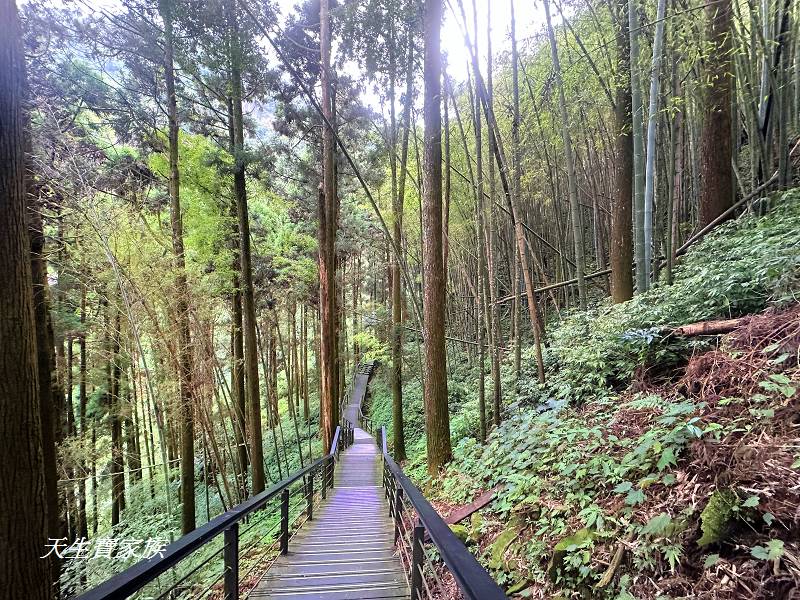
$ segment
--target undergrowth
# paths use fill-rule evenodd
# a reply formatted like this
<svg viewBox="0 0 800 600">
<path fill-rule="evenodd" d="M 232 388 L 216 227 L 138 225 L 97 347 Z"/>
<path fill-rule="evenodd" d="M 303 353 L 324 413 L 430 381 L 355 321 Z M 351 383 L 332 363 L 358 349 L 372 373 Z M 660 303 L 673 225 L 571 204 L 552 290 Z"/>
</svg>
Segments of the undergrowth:
<svg viewBox="0 0 800 600">
<path fill-rule="evenodd" d="M 746 215 L 721 227 L 682 258 L 670 286 L 663 282 L 623 305 L 602 305 L 549 325 L 545 384 L 538 384 L 533 349 L 526 346 L 518 378 L 511 364 L 502 365 L 505 417 L 483 445 L 478 440 L 477 368 L 465 357 L 451 357 L 449 379 L 454 459 L 448 470 L 435 480 L 426 477 L 422 402 L 419 381 L 412 379 L 403 386 L 408 458 L 406 468 L 442 510 L 468 502 L 484 489 L 497 489 L 493 503 L 464 524 L 473 550 L 510 593 L 525 597 L 670 598 L 781 598 L 800 590 L 800 513 L 800 439 L 798 425 L 800 321 L 800 189 L 772 199 L 774 205 L 765 216 Z M 724 338 L 679 338 L 670 333 L 675 326 L 716 318 L 732 318 L 757 313 Z M 391 395 L 381 377 L 373 387 L 372 416 L 379 422 L 391 422 Z M 487 400 L 492 380 L 486 375 Z"/>
<path fill-rule="evenodd" d="M 127 506 L 118 525 L 112 527 L 106 518 L 110 513 L 109 479 L 101 471 L 98 481 L 99 520 L 94 540 L 139 541 L 146 544 L 147 540 L 175 541 L 180 535 L 179 469 L 177 465 L 169 470 L 170 478 L 165 486 L 162 468 L 146 470 L 142 479 L 127 482 L 126 494 Z M 267 486 L 279 481 L 301 467 L 300 450 L 302 446 L 304 464 L 309 464 L 309 453 L 315 459 L 321 456 L 321 445 L 317 434 L 319 427 L 319 403 L 312 400 L 309 424 L 300 419 L 296 431 L 292 416 L 286 411 L 282 416 L 278 427 L 265 432 L 263 449 Z M 221 597 L 223 569 L 222 535 L 182 561 L 143 590 L 144 597 L 196 597 L 199 590 L 212 589 L 210 598 Z M 280 515 L 279 504 L 274 500 L 267 505 L 268 509 L 258 512 L 240 532 L 240 556 L 241 584 L 243 588 L 253 585 L 261 574 L 259 567 L 277 553 L 275 546 Z M 125 557 L 117 553 L 113 558 L 66 559 L 59 582 L 64 597 L 71 597 L 98 584 L 132 566 L 139 558 L 135 555 Z M 195 463 L 195 489 L 198 527 L 229 509 L 237 502 L 227 502 L 224 498 L 235 490 L 234 481 L 223 482 L 221 473 L 213 468 L 213 461 L 209 460 L 209 483 L 204 482 L 204 463 L 201 457 Z M 290 505 L 290 517 L 293 524 L 305 509 L 304 499 L 297 493 Z M 210 567 L 193 571 L 206 560 Z M 225 435 L 218 426 L 217 434 L 221 440 Z M 173 585 L 175 592 L 168 591 Z"/>
</svg>

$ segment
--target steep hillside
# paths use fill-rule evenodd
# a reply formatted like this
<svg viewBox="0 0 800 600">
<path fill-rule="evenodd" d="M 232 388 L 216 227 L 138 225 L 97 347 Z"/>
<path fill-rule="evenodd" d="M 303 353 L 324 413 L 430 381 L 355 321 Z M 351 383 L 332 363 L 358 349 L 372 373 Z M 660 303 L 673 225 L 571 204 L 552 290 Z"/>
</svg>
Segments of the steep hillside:
<svg viewBox="0 0 800 600">
<path fill-rule="evenodd" d="M 465 362 L 451 367 L 452 430 L 458 443 L 450 469 L 434 481 L 423 475 L 424 441 L 419 389 L 412 379 L 406 386 L 410 470 L 425 484 L 427 493 L 439 500 L 441 510 L 470 501 L 483 490 L 499 487 L 494 502 L 459 528 L 479 556 L 512 592 L 527 597 L 670 598 L 784 598 L 800 592 L 800 420 L 798 414 L 800 335 L 800 192 L 796 190 L 775 198 L 765 216 L 747 215 L 719 229 L 683 258 L 671 286 L 661 285 L 623 305 L 601 307 L 550 326 L 546 385 L 537 383 L 532 349 L 525 350 L 523 370 L 517 383 L 512 365 L 503 365 L 506 418 L 482 446 L 477 440 L 476 372 Z M 710 319 L 746 317 L 730 325 L 727 335 L 681 336 L 675 327 Z M 390 422 L 391 397 L 378 381 L 371 410 L 379 421 Z"/>
</svg>

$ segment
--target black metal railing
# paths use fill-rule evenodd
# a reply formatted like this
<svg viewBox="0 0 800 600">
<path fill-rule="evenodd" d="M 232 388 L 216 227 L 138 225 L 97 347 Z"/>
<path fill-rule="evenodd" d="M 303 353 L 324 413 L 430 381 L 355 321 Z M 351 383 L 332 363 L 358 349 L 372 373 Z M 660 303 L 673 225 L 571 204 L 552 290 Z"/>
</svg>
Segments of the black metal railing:
<svg viewBox="0 0 800 600">
<path fill-rule="evenodd" d="M 383 457 L 383 483 L 395 530 L 395 542 L 407 573 L 411 592 L 411 600 L 434 599 L 443 594 L 445 587 L 442 579 L 447 570 L 451 574 L 463 597 L 469 600 L 494 600 L 507 599 L 503 591 L 454 533 L 392 458 L 388 451 L 386 429 L 382 426 L 376 439 L 381 449 Z M 433 548 L 438 552 L 438 557 L 434 556 Z"/>
<path fill-rule="evenodd" d="M 303 521 L 313 519 L 316 506 L 326 497 L 328 489 L 334 486 L 335 463 L 341 451 L 353 443 L 352 425 L 347 423 L 337 427 L 329 453 L 320 458 L 264 491 L 220 515 L 199 528 L 168 545 L 159 556 L 143 560 L 79 596 L 78 600 L 117 600 L 127 598 L 157 580 L 160 576 L 190 557 L 196 557 L 205 550 L 211 550 L 210 554 L 180 574 L 173 572 L 169 585 L 159 586 L 157 590 L 148 590 L 147 598 L 180 598 L 184 593 L 190 598 L 204 598 L 222 583 L 223 599 L 228 600 L 239 600 L 239 583 L 246 580 L 259 566 L 272 557 L 268 551 L 277 549 L 282 555 L 288 552 L 292 525 L 301 526 Z M 222 562 L 218 575 L 202 588 L 188 580 L 220 557 Z M 280 516 L 276 524 L 265 532 L 259 526 L 275 514 L 267 508 L 279 509 Z M 272 535 L 274 541 L 265 547 L 263 541 Z M 216 550 L 213 546 L 222 536 L 222 545 Z M 244 560 L 250 563 L 242 574 Z M 319 489 L 315 491 L 315 482 L 319 479 Z M 257 554 L 254 559 L 250 554 L 251 549 Z M 242 544 L 253 531 L 246 545 Z"/>
<path fill-rule="evenodd" d="M 363 412 L 362 407 L 359 407 L 358 422 L 359 427 L 368 433 L 374 438 L 377 438 L 376 434 L 374 422 L 371 418 L 367 417 Z"/>
</svg>

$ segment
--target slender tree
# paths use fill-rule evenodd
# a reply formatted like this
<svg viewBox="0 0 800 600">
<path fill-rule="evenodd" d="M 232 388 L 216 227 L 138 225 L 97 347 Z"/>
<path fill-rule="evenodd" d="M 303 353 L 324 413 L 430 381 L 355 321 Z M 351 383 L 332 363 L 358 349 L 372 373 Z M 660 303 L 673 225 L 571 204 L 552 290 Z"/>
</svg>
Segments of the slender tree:
<svg viewBox="0 0 800 600">
<path fill-rule="evenodd" d="M 636 287 L 639 294 L 647 288 L 647 272 L 645 264 L 644 203 L 644 189 L 645 185 L 644 166 L 644 149 L 643 108 L 639 68 L 639 35 L 640 31 L 636 0 L 628 0 L 629 33 L 630 41 L 629 56 L 630 54 L 629 66 L 631 85 L 634 182 L 633 188 L 634 202 L 634 250 L 636 269 Z"/>
<path fill-rule="evenodd" d="M 194 413 L 192 389 L 192 357 L 188 297 L 180 195 L 179 154 L 179 129 L 174 60 L 174 0 L 159 0 L 159 12 L 164 25 L 164 72 L 167 100 L 169 171 L 169 189 L 174 263 L 176 272 L 176 299 L 175 314 L 178 337 L 177 341 L 180 395 L 181 471 L 182 532 L 186 534 L 194 530 L 196 524 L 195 513 L 194 438 Z"/>
<path fill-rule="evenodd" d="M 545 13 L 554 71 L 558 92 L 561 126 L 567 172 L 570 211 L 575 253 L 575 265 L 580 309 L 585 310 L 587 306 L 587 294 L 584 274 L 585 266 L 583 228 L 577 188 L 577 176 L 575 166 L 574 151 L 569 130 L 569 120 L 563 83 L 561 73 L 559 55 L 550 15 L 549 0 L 544 0 Z"/>
<path fill-rule="evenodd" d="M 644 289 L 650 286 L 654 230 L 653 219 L 655 199 L 656 159 L 657 150 L 656 141 L 660 92 L 659 87 L 665 30 L 665 22 L 666 0 L 658 0 L 655 33 L 653 47 L 647 129 L 647 139 L 643 223 L 644 247 L 643 265 L 644 269 Z"/>
<path fill-rule="evenodd" d="M 252 482 L 253 494 L 257 494 L 265 490 L 265 476 L 264 465 L 257 341 L 255 297 L 252 273 L 250 230 L 245 173 L 244 138 L 241 62 L 242 58 L 241 41 L 236 12 L 233 0 L 229 0 L 228 7 L 231 55 L 230 61 L 231 95 L 234 141 L 234 189 L 239 235 L 239 254 L 241 269 L 244 352 L 244 368 L 247 404 L 249 408 L 250 424 L 250 449 L 252 456 Z"/>
<path fill-rule="evenodd" d="M 409 30 L 408 39 L 405 95 L 403 101 L 401 154 L 399 164 L 396 156 L 397 134 L 395 111 L 395 83 L 397 66 L 394 57 L 396 40 L 392 40 L 392 46 L 390 80 L 392 147 L 391 153 L 393 206 L 393 235 L 396 243 L 402 247 L 402 228 L 408 147 L 414 80 L 413 59 L 414 41 L 413 34 Z M 394 454 L 397 460 L 404 460 L 406 456 L 403 416 L 402 372 L 403 319 L 402 278 L 400 258 L 396 253 L 392 253 L 392 272 L 391 276 L 392 296 L 392 373 L 393 415 L 392 419 L 393 429 Z M 401 171 L 397 174 L 398 166 Z"/>
</svg>

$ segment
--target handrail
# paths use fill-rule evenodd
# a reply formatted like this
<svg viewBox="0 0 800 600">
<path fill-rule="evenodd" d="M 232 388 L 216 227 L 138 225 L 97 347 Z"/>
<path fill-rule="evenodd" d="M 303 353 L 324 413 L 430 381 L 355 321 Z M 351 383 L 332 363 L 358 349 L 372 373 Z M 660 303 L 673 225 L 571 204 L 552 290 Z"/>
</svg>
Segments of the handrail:
<svg viewBox="0 0 800 600">
<path fill-rule="evenodd" d="M 464 545 L 389 454 L 385 425 L 380 427 L 380 445 L 384 459 L 385 483 L 389 474 L 396 483 L 394 498 L 388 485 L 386 490 L 389 497 L 390 507 L 396 525 L 396 532 L 400 530 L 401 511 L 399 490 L 401 490 L 416 512 L 419 524 L 414 527 L 412 554 L 414 561 L 411 566 L 411 593 L 412 599 L 420 598 L 422 594 L 421 586 L 423 582 L 418 579 L 416 570 L 422 571 L 422 567 L 418 564 L 424 554 L 423 545 L 426 533 L 438 550 L 443 561 L 453 576 L 464 597 L 468 600 L 503 600 L 507 598 L 502 590 Z"/>
<path fill-rule="evenodd" d="M 358 406 L 358 423 L 364 431 L 365 431 L 375 438 L 375 424 L 368 416 L 364 414 L 364 410 L 363 398 L 362 401 Z M 377 361 L 373 361 L 366 363 L 359 363 L 355 374 L 371 376 L 376 366 Z M 355 375 L 353 378 L 353 382 L 355 382 Z"/>
<path fill-rule="evenodd" d="M 139 590 L 169 569 L 201 548 L 221 533 L 225 533 L 227 542 L 228 532 L 238 528 L 238 523 L 252 513 L 265 506 L 267 502 L 282 494 L 283 503 L 288 503 L 288 487 L 311 474 L 311 480 L 316 470 L 323 469 L 323 499 L 326 487 L 333 487 L 333 475 L 332 462 L 336 461 L 342 448 L 349 445 L 348 440 L 352 440 L 351 426 L 345 427 L 349 430 L 342 435 L 342 426 L 337 426 L 331 445 L 329 453 L 257 495 L 241 503 L 167 546 L 158 558 L 144 559 L 92 589 L 78 596 L 76 600 L 115 600 L 125 598 Z M 232 594 L 226 577 L 226 597 L 239 597 Z M 233 563 L 238 566 L 238 549 Z M 235 587 L 238 595 L 238 573 Z M 288 510 L 286 516 L 281 518 L 288 520 Z M 313 497 L 313 483 L 310 490 Z M 233 535 L 238 539 L 238 531 Z M 283 532 L 288 531 L 284 525 Z"/>
</svg>

